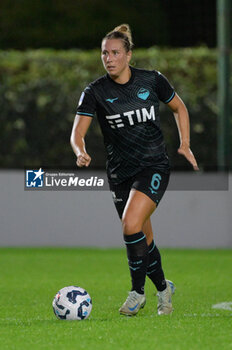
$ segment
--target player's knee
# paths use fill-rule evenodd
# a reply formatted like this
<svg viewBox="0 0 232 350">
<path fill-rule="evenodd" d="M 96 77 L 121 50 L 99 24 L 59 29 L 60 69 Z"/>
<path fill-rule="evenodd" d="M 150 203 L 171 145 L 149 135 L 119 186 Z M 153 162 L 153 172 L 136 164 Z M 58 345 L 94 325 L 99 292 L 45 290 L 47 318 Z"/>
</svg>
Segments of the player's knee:
<svg viewBox="0 0 232 350">
<path fill-rule="evenodd" d="M 130 235 L 141 231 L 142 229 L 142 225 L 138 219 L 139 218 L 132 218 L 129 216 L 126 215 L 122 217 L 122 223 L 123 233 L 126 235 Z"/>
</svg>

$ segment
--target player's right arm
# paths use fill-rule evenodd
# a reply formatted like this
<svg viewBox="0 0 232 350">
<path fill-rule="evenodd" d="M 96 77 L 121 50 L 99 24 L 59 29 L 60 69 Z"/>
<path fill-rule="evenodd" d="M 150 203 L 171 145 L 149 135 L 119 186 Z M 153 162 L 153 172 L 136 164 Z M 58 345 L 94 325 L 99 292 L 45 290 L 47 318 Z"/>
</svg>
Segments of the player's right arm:
<svg viewBox="0 0 232 350">
<path fill-rule="evenodd" d="M 91 158 L 86 151 L 84 138 L 92 121 L 92 117 L 90 117 L 83 115 L 79 115 L 77 114 L 74 120 L 71 136 L 70 141 L 73 150 L 77 157 L 77 161 L 76 162 L 77 166 L 81 167 L 85 166 L 88 167 L 91 161 Z"/>
</svg>

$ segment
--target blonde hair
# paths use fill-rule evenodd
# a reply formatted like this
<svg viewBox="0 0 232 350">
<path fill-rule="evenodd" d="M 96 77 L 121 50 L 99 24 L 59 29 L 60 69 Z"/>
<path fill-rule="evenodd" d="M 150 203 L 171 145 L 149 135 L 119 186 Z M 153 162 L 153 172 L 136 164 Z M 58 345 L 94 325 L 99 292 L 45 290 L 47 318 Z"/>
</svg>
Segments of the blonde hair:
<svg viewBox="0 0 232 350">
<path fill-rule="evenodd" d="M 124 47 L 127 52 L 131 50 L 133 50 L 132 49 L 134 45 L 132 40 L 132 36 L 130 28 L 128 24 L 121 24 L 108 33 L 106 35 L 103 39 L 120 39 L 123 41 Z"/>
</svg>

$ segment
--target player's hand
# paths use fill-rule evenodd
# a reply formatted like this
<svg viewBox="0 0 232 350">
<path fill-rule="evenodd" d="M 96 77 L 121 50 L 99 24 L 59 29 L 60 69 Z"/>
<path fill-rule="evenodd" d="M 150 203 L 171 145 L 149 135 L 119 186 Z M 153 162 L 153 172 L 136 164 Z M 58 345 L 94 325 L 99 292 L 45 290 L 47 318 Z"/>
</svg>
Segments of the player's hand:
<svg viewBox="0 0 232 350">
<path fill-rule="evenodd" d="M 83 152 L 81 153 L 77 156 L 77 160 L 76 163 L 78 167 L 84 167 L 82 166 L 88 167 L 91 161 L 91 158 L 87 153 Z"/>
<path fill-rule="evenodd" d="M 178 154 L 183 155 L 192 165 L 194 170 L 197 171 L 199 170 L 199 168 L 197 164 L 197 162 L 190 148 L 188 147 L 190 146 L 185 145 L 181 145 L 179 149 L 178 150 Z"/>
</svg>

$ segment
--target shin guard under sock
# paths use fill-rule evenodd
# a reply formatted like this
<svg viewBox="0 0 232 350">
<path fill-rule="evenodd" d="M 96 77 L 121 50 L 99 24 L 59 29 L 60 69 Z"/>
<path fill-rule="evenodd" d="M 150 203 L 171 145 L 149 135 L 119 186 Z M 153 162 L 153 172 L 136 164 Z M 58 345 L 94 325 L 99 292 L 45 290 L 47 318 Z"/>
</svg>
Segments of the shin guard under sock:
<svg viewBox="0 0 232 350">
<path fill-rule="evenodd" d="M 146 237 L 142 231 L 131 235 L 124 235 L 124 239 L 126 246 L 127 250 L 128 262 L 130 270 L 131 277 L 132 283 L 132 290 L 134 290 L 140 294 L 144 294 L 144 288 L 147 269 L 148 259 L 148 247 L 146 241 Z"/>
<path fill-rule="evenodd" d="M 155 285 L 158 291 L 162 291 L 167 288 L 166 287 L 166 281 L 164 275 L 164 274 L 161 263 L 161 257 L 159 251 L 154 242 L 153 240 L 152 242 L 148 248 L 148 257 L 147 275 Z"/>
</svg>

